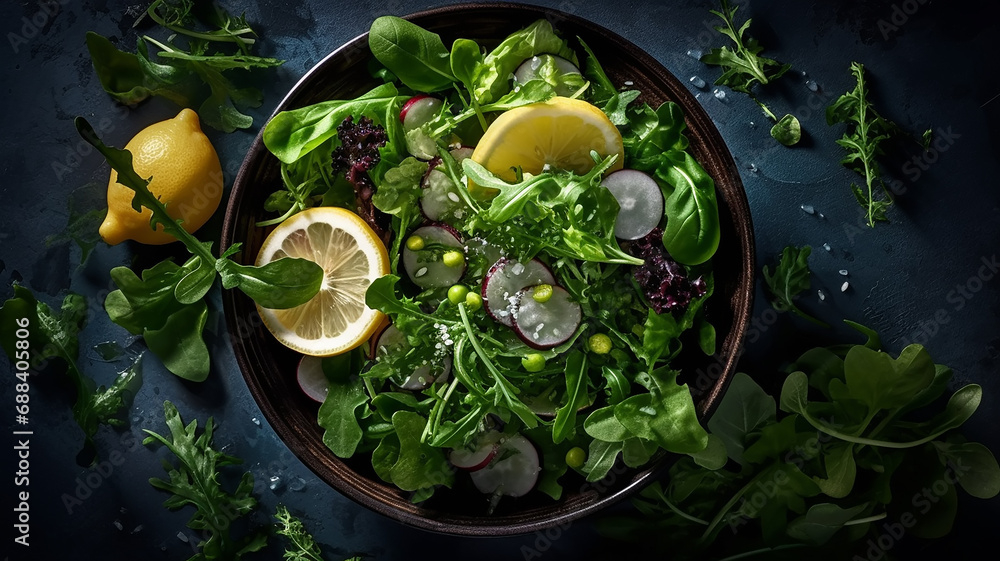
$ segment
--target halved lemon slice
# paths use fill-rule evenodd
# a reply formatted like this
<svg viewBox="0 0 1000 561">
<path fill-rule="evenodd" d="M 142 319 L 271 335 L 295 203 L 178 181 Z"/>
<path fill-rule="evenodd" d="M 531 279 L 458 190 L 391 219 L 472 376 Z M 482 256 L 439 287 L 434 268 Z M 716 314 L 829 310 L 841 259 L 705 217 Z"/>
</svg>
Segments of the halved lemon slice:
<svg viewBox="0 0 1000 561">
<path fill-rule="evenodd" d="M 490 125 L 471 156 L 474 161 L 482 165 L 496 176 L 509 182 L 516 181 L 515 168 L 519 166 L 525 173 L 540 174 L 547 165 L 581 174 L 588 172 L 595 165 L 590 153 L 594 149 L 602 158 L 616 153 L 619 157 L 609 171 L 614 171 L 623 168 L 624 153 L 621 134 L 603 111 L 586 101 L 558 96 L 545 102 L 531 104 L 506 111 Z"/>
<path fill-rule="evenodd" d="M 326 274 L 318 294 L 306 303 L 290 309 L 278 310 L 257 307 L 264 324 L 281 343 L 305 355 L 328 356 L 339 354 L 357 347 L 372 335 L 384 317 L 381 312 L 369 309 L 365 303 L 365 293 L 373 281 L 389 272 L 389 261 L 385 246 L 370 227 L 357 215 L 345 209 L 332 207 L 315 207 L 299 213 L 280 224 L 266 239 L 255 262 L 259 266 L 286 256 L 308 259 L 320 265 Z"/>
</svg>

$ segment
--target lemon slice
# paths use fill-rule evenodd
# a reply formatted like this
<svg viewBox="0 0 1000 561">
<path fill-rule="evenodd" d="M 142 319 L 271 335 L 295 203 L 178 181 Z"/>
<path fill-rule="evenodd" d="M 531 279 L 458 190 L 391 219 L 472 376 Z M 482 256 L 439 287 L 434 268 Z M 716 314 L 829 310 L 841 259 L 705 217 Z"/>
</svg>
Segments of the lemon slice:
<svg viewBox="0 0 1000 561">
<path fill-rule="evenodd" d="M 316 207 L 296 214 L 279 225 L 265 240 L 256 262 L 259 266 L 284 257 L 302 258 L 317 262 L 325 271 L 325 278 L 318 294 L 306 303 L 290 309 L 278 310 L 257 307 L 265 326 L 281 343 L 303 354 L 315 356 L 331 356 L 353 349 L 368 339 L 383 320 L 384 314 L 365 306 L 365 293 L 373 281 L 389 272 L 389 261 L 385 246 L 372 229 L 357 215 L 345 209 L 332 207 Z"/>
<path fill-rule="evenodd" d="M 586 101 L 557 96 L 545 102 L 531 104 L 506 111 L 489 126 L 473 153 L 472 159 L 500 178 L 512 183 L 516 180 L 514 168 L 519 167 L 525 172 L 538 175 L 547 165 L 585 175 L 595 164 L 589 153 L 594 149 L 602 158 L 616 153 L 619 157 L 609 171 L 614 171 L 623 168 L 624 153 L 621 134 L 603 111 Z"/>
</svg>

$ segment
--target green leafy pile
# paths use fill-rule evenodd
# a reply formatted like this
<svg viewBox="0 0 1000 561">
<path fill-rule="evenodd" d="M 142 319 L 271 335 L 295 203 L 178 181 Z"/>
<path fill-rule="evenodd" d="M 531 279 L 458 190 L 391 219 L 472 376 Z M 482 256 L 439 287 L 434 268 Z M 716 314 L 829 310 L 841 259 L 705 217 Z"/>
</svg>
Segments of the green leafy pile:
<svg viewBox="0 0 1000 561">
<path fill-rule="evenodd" d="M 941 408 L 953 372 L 949 368 L 934 363 L 922 345 L 909 345 L 895 358 L 879 349 L 879 342 L 868 330 L 867 344 L 812 348 L 799 356 L 788 369 L 778 403 L 746 374 L 737 374 L 708 425 L 718 457 L 708 463 L 699 458 L 682 458 L 671 468 L 668 481 L 646 488 L 635 504 L 642 516 L 604 520 L 605 532 L 619 537 L 656 536 L 654 547 L 668 546 L 682 558 L 762 555 L 768 558 L 801 558 L 844 559 L 861 554 L 890 527 L 915 537 L 938 538 L 949 532 L 956 517 L 958 486 L 976 498 L 992 498 L 1000 492 L 1000 469 L 992 453 L 983 445 L 967 441 L 955 432 L 980 405 L 983 390 L 975 383 L 958 388 Z"/>
<path fill-rule="evenodd" d="M 130 404 L 141 382 L 141 364 L 139 360 L 118 376 L 110 387 L 98 387 L 93 380 L 83 374 L 77 362 L 79 357 L 79 334 L 86 320 L 87 302 L 82 295 L 71 293 L 66 295 L 58 312 L 53 310 L 45 303 L 37 300 L 30 289 L 14 284 L 14 296 L 0 306 L 0 325 L 4 326 L 0 343 L 13 365 L 20 361 L 28 361 L 30 369 L 18 369 L 14 375 L 19 384 L 32 384 L 32 378 L 45 370 L 51 359 L 58 359 L 76 390 L 76 400 L 72 410 L 74 419 L 84 433 L 85 443 L 83 453 L 79 459 L 85 465 L 97 460 L 92 439 L 100 425 L 121 426 L 125 423 L 120 417 Z M 16 326 L 21 326 L 30 333 L 28 339 L 18 339 Z"/>
<path fill-rule="evenodd" d="M 216 451 L 211 447 L 215 425 L 211 417 L 205 424 L 203 432 L 199 435 L 197 419 L 185 426 L 176 407 L 169 401 L 164 401 L 164 414 L 169 438 L 144 428 L 148 435 L 143 444 L 161 443 L 177 458 L 177 465 L 163 461 L 170 480 L 153 478 L 148 481 L 155 487 L 173 495 L 164 502 L 164 507 L 174 510 L 193 505 L 196 510 L 187 525 L 207 537 L 197 544 L 200 550 L 189 561 L 237 560 L 266 546 L 268 533 L 260 530 L 238 537 L 233 536 L 234 523 L 246 516 L 256 507 L 257 501 L 251 494 L 254 485 L 252 472 L 244 472 L 234 492 L 225 491 L 219 480 L 221 468 L 241 463 L 241 459 Z"/>
<path fill-rule="evenodd" d="M 473 446 L 477 436 L 493 429 L 526 436 L 539 449 L 543 464 L 537 489 L 557 499 L 563 494 L 563 476 L 572 470 L 592 482 L 603 478 L 618 460 L 637 468 L 663 450 L 696 453 L 708 443 L 687 386 L 680 384 L 671 363 L 682 350 L 681 336 L 692 330 L 706 352 L 714 352 L 714 331 L 703 312 L 712 291 L 711 260 L 718 246 L 720 228 L 714 181 L 688 152 L 683 112 L 671 101 L 656 108 L 635 103 L 639 91 L 619 91 L 584 43 L 583 74 L 540 71 L 540 77 L 514 88 L 509 76 L 527 58 L 553 52 L 577 65 L 581 58 L 545 19 L 533 23 L 486 51 L 470 39 L 458 39 L 448 49 L 437 35 L 399 18 L 383 17 L 374 21 L 368 38 L 371 51 L 382 67 L 374 73 L 386 82 L 353 100 L 332 100 L 280 113 L 263 130 L 264 145 L 281 161 L 282 188 L 268 198 L 268 209 L 281 214 L 272 224 L 316 204 L 356 207 L 359 201 L 345 179 L 333 173 L 330 156 L 338 147 L 337 127 L 349 117 L 356 121 L 363 117 L 384 128 L 388 142 L 379 149 L 379 163 L 366 172 L 377 189 L 371 203 L 391 219 L 392 274 L 375 281 L 367 291 L 366 304 L 387 314 L 406 340 L 405 347 L 367 361 L 359 351 L 323 360 L 330 391 L 318 413 L 326 445 L 340 458 L 369 453 L 375 473 L 420 501 L 430 498 L 438 487 L 453 487 L 456 477 L 446 455 L 452 449 Z M 550 99 L 559 89 L 599 106 L 622 131 L 626 166 L 648 172 L 660 186 L 666 203 L 662 244 L 691 278 L 704 278 L 706 291 L 676 312 L 655 313 L 632 276 L 633 267 L 643 262 L 620 245 L 613 232 L 619 206 L 610 191 L 596 188 L 616 157 L 594 157 L 594 167 L 584 175 L 551 168 L 532 176 L 515 169 L 513 182 L 502 179 L 470 159 L 458 163 L 448 150 L 456 142 L 475 144 L 495 113 Z M 486 271 L 498 258 L 479 248 L 495 247 L 520 261 L 541 258 L 583 310 L 584 322 L 562 346 L 540 351 L 527 346 L 513 331 L 487 316 L 478 299 Z M 447 297 L 445 289 L 419 291 L 400 278 L 398 257 L 402 242 L 423 220 L 419 207 L 422 180 L 433 164 L 454 186 L 454 207 L 443 220 L 469 241 L 461 299 Z M 440 112 L 421 126 L 405 132 L 398 117 L 402 102 L 421 92 L 433 92 L 444 100 Z M 415 391 L 400 389 L 400 383 L 422 364 L 440 362 L 444 353 L 451 363 L 452 378 Z M 576 447 L 587 451 L 585 462 L 569 467 L 565 455 Z M 490 195 L 482 198 L 469 192 L 468 182 Z M 595 336 L 607 344 L 589 345 Z"/>
<path fill-rule="evenodd" d="M 106 146 L 83 117 L 76 119 L 78 133 L 101 153 L 118 175 L 118 182 L 136 192 L 131 205 L 138 212 L 144 207 L 151 210 L 150 228 L 159 226 L 182 242 L 192 256 L 180 266 L 169 259 L 160 262 L 138 275 L 127 267 L 117 267 L 110 272 L 118 288 L 107 297 L 104 307 L 113 321 L 136 335 L 142 335 L 148 347 L 173 374 L 192 381 L 203 381 L 209 375 L 210 359 L 203 337 L 203 331 L 208 315 L 206 296 L 218 277 L 225 289 L 238 288 L 262 306 L 277 309 L 290 308 L 306 302 L 318 292 L 323 276 L 322 268 L 308 260 L 283 258 L 259 267 L 241 265 L 231 258 L 241 250 L 241 244 L 234 244 L 216 259 L 212 252 L 212 243 L 199 241 L 168 214 L 165 206 L 148 188 L 148 181 L 137 174 L 132 165 L 132 154 L 127 151 Z"/>
<path fill-rule="evenodd" d="M 118 101 L 127 105 L 133 105 L 153 96 L 164 97 L 183 107 L 195 108 L 204 122 L 214 128 L 227 132 L 251 127 L 254 119 L 240 111 L 261 106 L 262 94 L 258 88 L 246 87 L 231 79 L 232 71 L 277 67 L 283 60 L 250 55 L 256 35 L 243 16 L 233 17 L 210 0 L 154 0 L 145 14 L 173 34 L 166 43 L 144 35 L 138 41 L 136 54 L 117 50 L 110 40 L 94 32 L 88 32 L 86 41 L 95 69 L 104 89 Z M 186 38 L 188 44 L 184 48 L 172 42 L 181 37 Z M 236 52 L 215 51 L 217 47 L 236 48 Z M 149 45 L 159 50 L 156 57 L 150 56 Z"/>
<path fill-rule="evenodd" d="M 738 28 L 734 20 L 739 6 L 730 6 L 728 0 L 721 0 L 721 11 L 709 10 L 724 22 L 724 26 L 714 27 L 718 32 L 730 38 L 734 44 L 735 50 L 726 46 L 715 48 L 701 57 L 702 62 L 724 68 L 723 74 L 716 80 L 715 84 L 729 87 L 735 91 L 747 94 L 758 104 L 766 115 L 775 123 L 770 132 L 771 136 L 787 147 L 797 144 L 801 138 L 801 124 L 794 115 L 788 114 L 779 119 L 769 108 L 758 99 L 753 90 L 757 84 L 764 86 L 782 76 L 789 70 L 790 65 L 759 55 L 764 49 L 755 38 L 745 35 L 753 19 L 748 19 Z"/>
</svg>

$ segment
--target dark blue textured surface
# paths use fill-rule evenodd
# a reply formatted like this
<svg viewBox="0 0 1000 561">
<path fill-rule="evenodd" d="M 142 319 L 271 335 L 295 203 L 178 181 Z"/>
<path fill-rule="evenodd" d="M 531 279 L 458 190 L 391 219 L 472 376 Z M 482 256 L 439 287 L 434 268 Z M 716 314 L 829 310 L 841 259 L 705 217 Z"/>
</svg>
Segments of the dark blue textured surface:
<svg viewBox="0 0 1000 561">
<path fill-rule="evenodd" d="M 985 386 L 984 404 L 966 427 L 966 435 L 1000 451 L 996 427 L 1000 386 L 996 375 L 1000 346 L 1000 280 L 989 266 L 1000 252 L 1000 192 L 997 185 L 1000 84 L 994 67 L 972 58 L 993 51 L 1000 28 L 988 13 L 941 2 L 851 2 L 808 5 L 790 0 L 755 1 L 744 9 L 756 19 L 751 32 L 768 48 L 766 54 L 793 65 L 793 72 L 761 97 L 777 112 L 795 112 L 808 132 L 802 146 L 788 150 L 768 137 L 766 119 L 747 97 L 728 91 L 724 102 L 714 98 L 710 87 L 693 90 L 716 123 L 739 164 L 753 214 L 759 261 L 770 263 L 785 244 L 813 245 L 814 285 L 827 299 L 807 294 L 802 305 L 831 323 L 849 317 L 878 328 L 894 353 L 908 342 L 924 342 L 935 359 L 956 369 L 954 387 L 973 381 Z M 165 497 L 145 482 L 163 475 L 159 462 L 164 453 L 138 446 L 142 428 L 162 431 L 162 400 L 175 401 L 186 419 L 216 417 L 216 445 L 247 460 L 265 513 L 281 501 L 302 517 L 329 555 L 366 553 L 378 559 L 520 559 L 532 547 L 545 559 L 590 558 L 619 546 L 600 541 L 587 520 L 576 524 L 551 541 L 539 535 L 494 540 L 445 537 L 407 528 L 361 508 L 328 488 L 287 451 L 262 417 L 235 364 L 217 292 L 212 294 L 209 327 L 214 369 L 208 383 L 188 384 L 169 374 L 150 356 L 127 430 L 101 429 L 96 439 L 104 463 L 96 469 L 80 468 L 74 460 L 82 437 L 69 412 L 73 397 L 63 380 L 36 380 L 32 393 L 31 554 L 7 541 L 0 550 L 17 559 L 184 559 L 192 547 L 179 539 L 190 511 L 170 513 L 160 506 Z M 6 298 L 11 280 L 20 280 L 53 305 L 67 289 L 88 297 L 91 318 L 81 341 L 83 371 L 106 384 L 128 361 L 103 362 L 92 347 L 108 340 L 128 345 L 132 340 L 101 311 L 112 266 L 131 264 L 138 247 L 99 247 L 81 267 L 78 250 L 65 242 L 47 245 L 46 238 L 66 227 L 68 195 L 74 191 L 94 208 L 101 204 L 108 172 L 101 158 L 87 149 L 72 127 L 72 117 L 82 114 L 96 124 L 106 118 L 104 141 L 119 146 L 148 124 L 174 115 L 178 109 L 158 99 L 132 109 L 118 107 L 100 88 L 82 40 L 93 29 L 131 49 L 136 41 L 129 2 L 64 0 L 50 16 L 35 2 L 5 2 L 0 8 L 0 27 L 6 35 L 0 67 L 4 132 L 1 138 L 0 285 Z M 854 84 L 847 67 L 852 59 L 865 63 L 882 113 L 911 131 L 933 127 L 944 140 L 934 162 L 896 162 L 887 169 L 905 190 L 890 214 L 893 223 L 867 229 L 847 186 L 859 178 L 839 165 L 841 128 L 826 126 L 822 108 Z M 359 0 L 348 2 L 266 0 L 245 6 L 248 21 L 259 22 L 264 40 L 258 53 L 288 60 L 266 80 L 264 105 L 253 113 L 258 127 L 299 76 L 334 48 L 365 31 L 377 15 L 409 13 L 446 3 Z M 683 81 L 696 74 L 710 83 L 719 74 L 685 53 L 722 44 L 710 27 L 709 3 L 634 2 L 627 10 L 612 2 L 567 0 L 540 3 L 590 19 L 638 44 Z M 760 290 L 743 367 L 767 384 L 782 357 L 811 344 L 852 338 L 846 327 L 827 333 L 785 315 L 773 321 Z M 907 543 L 920 557 L 964 550 L 993 540 L 1000 502 L 961 497 L 959 521 L 952 536 L 931 545 Z M 256 129 L 227 135 L 209 131 L 231 182 Z M 202 232 L 203 239 L 218 238 L 222 210 Z M 13 404 L 12 384 L 4 381 L 0 404 Z M 849 270 L 850 289 L 842 293 L 840 269 Z M 267 489 L 272 474 L 283 480 L 279 491 Z M 64 498 L 79 494 L 83 503 L 66 508 Z M 3 413 L 5 443 L 12 421 Z M 824 218 L 799 210 L 811 204 Z M 808 90 L 805 80 L 818 82 L 818 92 Z M 262 558 L 279 559 L 274 546 Z"/>
</svg>

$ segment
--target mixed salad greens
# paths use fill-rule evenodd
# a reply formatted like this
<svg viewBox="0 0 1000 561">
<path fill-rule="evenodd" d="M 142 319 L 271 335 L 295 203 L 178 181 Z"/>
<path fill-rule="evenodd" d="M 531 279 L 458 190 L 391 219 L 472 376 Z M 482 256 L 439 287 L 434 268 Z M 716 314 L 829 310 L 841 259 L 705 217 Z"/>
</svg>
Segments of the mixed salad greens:
<svg viewBox="0 0 1000 561">
<path fill-rule="evenodd" d="M 672 362 L 686 344 L 714 352 L 716 334 L 704 311 L 713 290 L 712 257 L 719 243 L 719 220 L 713 180 L 687 151 L 683 113 L 673 101 L 654 108 L 636 101 L 641 92 L 617 88 L 586 44 L 562 39 L 547 20 L 538 20 L 486 51 L 472 40 L 458 39 L 449 50 L 437 35 L 404 20 L 386 16 L 374 21 L 368 40 L 384 83 L 355 99 L 329 101 L 277 114 L 262 132 L 265 144 L 280 161 L 283 187 L 268 198 L 266 208 L 279 216 L 260 225 L 269 226 L 314 205 L 340 205 L 357 211 L 387 243 L 393 272 L 371 284 L 366 304 L 385 313 L 392 323 L 366 348 L 323 359 L 318 423 L 325 429 L 324 442 L 340 458 L 370 453 L 376 474 L 423 501 L 439 486 L 456 486 L 455 468 L 467 470 L 476 486 L 486 494 L 519 496 L 534 488 L 558 500 L 562 493 L 561 478 L 572 468 L 592 482 L 603 478 L 619 459 L 632 468 L 644 465 L 659 452 L 698 453 L 708 444 L 688 388 L 679 384 Z M 619 155 L 583 154 L 593 161 L 586 173 L 547 166 L 534 175 L 519 167 L 497 175 L 470 157 L 479 138 L 502 112 L 555 99 L 580 99 L 601 109 L 622 134 L 625 170 L 609 173 Z M 304 361 L 302 371 L 317 372 L 315 361 Z"/>
</svg>

